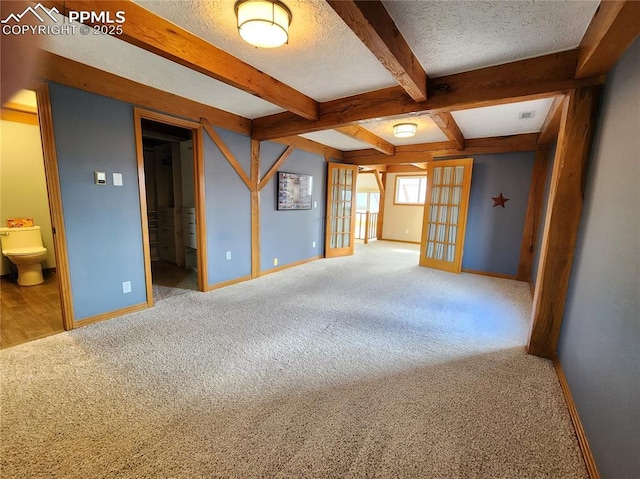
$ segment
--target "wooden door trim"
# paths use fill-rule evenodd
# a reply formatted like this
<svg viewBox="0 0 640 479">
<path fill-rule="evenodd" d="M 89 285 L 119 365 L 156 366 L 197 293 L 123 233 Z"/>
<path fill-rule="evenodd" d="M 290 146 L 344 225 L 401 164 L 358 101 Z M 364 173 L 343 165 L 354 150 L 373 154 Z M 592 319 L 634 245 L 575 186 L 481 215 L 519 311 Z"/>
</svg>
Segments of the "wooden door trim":
<svg viewBox="0 0 640 479">
<path fill-rule="evenodd" d="M 198 275 L 198 290 L 207 292 L 208 282 L 206 239 L 206 218 L 205 214 L 203 142 L 202 127 L 201 123 L 172 116 L 165 114 L 143 109 L 138 107 L 134 107 L 134 121 L 139 193 L 145 274 L 147 303 L 149 307 L 153 306 L 152 280 L 146 193 L 142 131 L 142 120 L 147 119 L 191 130 L 193 134 L 194 185 L 196 208 L 196 232 L 198 244 L 197 253 Z"/>
<path fill-rule="evenodd" d="M 53 119 L 49 88 L 47 83 L 39 83 L 36 89 L 36 94 L 38 109 L 38 114 L 47 189 L 52 227 L 55 232 L 53 238 L 61 306 L 63 326 L 65 330 L 71 330 L 77 326 L 74 315 L 70 274 L 62 200 Z"/>
</svg>

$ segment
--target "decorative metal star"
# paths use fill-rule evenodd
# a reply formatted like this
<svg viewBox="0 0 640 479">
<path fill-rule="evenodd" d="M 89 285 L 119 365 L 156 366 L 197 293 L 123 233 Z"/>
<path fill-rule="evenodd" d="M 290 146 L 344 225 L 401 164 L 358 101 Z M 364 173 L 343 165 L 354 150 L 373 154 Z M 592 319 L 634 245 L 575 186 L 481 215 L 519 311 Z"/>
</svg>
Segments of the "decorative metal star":
<svg viewBox="0 0 640 479">
<path fill-rule="evenodd" d="M 500 206 L 504 208 L 505 208 L 505 203 L 510 200 L 509 199 L 504 197 L 502 193 L 500 193 L 498 197 L 491 197 L 494 202 L 493 207 Z"/>
</svg>

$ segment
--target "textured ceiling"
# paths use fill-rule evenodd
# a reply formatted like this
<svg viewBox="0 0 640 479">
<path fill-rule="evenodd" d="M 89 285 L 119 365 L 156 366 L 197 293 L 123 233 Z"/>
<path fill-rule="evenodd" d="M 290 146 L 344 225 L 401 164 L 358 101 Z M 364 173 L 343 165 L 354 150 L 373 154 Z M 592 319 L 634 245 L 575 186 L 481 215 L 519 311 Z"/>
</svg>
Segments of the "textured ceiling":
<svg viewBox="0 0 640 479">
<path fill-rule="evenodd" d="M 553 100 L 545 99 L 514 103 L 488 107 L 465 110 L 451 113 L 466 139 L 481 138 L 491 136 L 502 136 L 538 132 L 544 122 Z M 527 119 L 519 119 L 521 112 L 531 112 L 533 116 Z"/>
<path fill-rule="evenodd" d="M 238 34 L 233 0 L 194 0 L 172 1 L 136 0 L 136 3 L 182 27 L 288 85 L 320 102 L 396 85 L 395 80 L 324 0 L 285 0 L 286 4 L 292 13 L 289 43 L 277 49 L 258 49 L 244 42 Z"/>
<path fill-rule="evenodd" d="M 414 115 L 403 119 L 378 120 L 362 123 L 361 126 L 367 129 L 396 146 L 421 143 L 428 143 L 445 141 L 449 140 L 428 115 Z M 410 138 L 396 138 L 393 134 L 393 125 L 404 122 L 416 123 L 417 127 L 416 135 Z"/>
<path fill-rule="evenodd" d="M 59 55 L 144 84 L 248 118 L 253 118 L 283 111 L 280 107 L 237 89 L 183 66 L 134 46 L 109 35 L 81 35 L 78 28 L 75 35 L 53 35 L 43 36 L 44 42 L 42 47 L 46 50 Z M 64 17 L 58 16 L 60 22 Z"/>
<path fill-rule="evenodd" d="M 514 1 L 395 1 L 383 0 L 384 5 L 430 78 L 572 49 L 578 46 L 599 4 L 599 0 L 555 1 L 544 0 Z"/>
<path fill-rule="evenodd" d="M 574 48 L 578 45 L 599 3 L 591 0 L 567 1 L 532 0 L 478 1 L 384 1 L 385 6 L 430 77 L 474 69 Z M 284 0 L 293 13 L 289 44 L 277 49 L 258 49 L 248 45 L 238 35 L 234 10 L 235 0 L 135 0 L 139 5 L 180 26 L 288 85 L 321 102 L 398 84 L 324 0 Z M 44 49 L 120 76 L 249 118 L 255 118 L 283 111 L 280 107 L 112 37 L 73 35 L 46 36 Z M 534 105 L 504 105 L 452 113 L 466 137 L 500 136 L 539 130 L 551 101 L 543 101 Z M 446 137 L 427 116 L 411 116 L 392 120 L 378 119 L 361 125 L 395 145 L 445 141 Z M 330 130 L 303 135 L 305 137 L 342 150 L 369 148 L 366 144 Z M 392 135 L 392 125 L 404 120 L 418 123 L 418 135 L 401 141 Z M 517 113 L 526 109 L 536 111 L 533 120 L 517 120 Z"/>
<path fill-rule="evenodd" d="M 299 135 L 303 137 L 344 151 L 348 151 L 372 148 L 369 144 L 357 140 L 334 130 L 327 130 L 323 131 L 315 132 Z"/>
</svg>

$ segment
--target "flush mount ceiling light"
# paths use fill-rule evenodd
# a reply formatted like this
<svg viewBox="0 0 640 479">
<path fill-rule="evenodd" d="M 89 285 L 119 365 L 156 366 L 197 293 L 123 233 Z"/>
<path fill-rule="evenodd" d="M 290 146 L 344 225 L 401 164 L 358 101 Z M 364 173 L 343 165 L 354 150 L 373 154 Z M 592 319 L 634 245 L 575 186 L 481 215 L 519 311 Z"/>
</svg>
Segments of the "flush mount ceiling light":
<svg viewBox="0 0 640 479">
<path fill-rule="evenodd" d="M 394 136 L 398 138 L 406 138 L 414 136 L 416 133 L 417 128 L 417 124 L 413 123 L 401 123 L 393 126 Z"/>
<path fill-rule="evenodd" d="M 278 47 L 288 42 L 288 30 L 292 17 L 290 10 L 282 3 L 276 0 L 240 0 L 235 5 L 235 9 L 239 34 L 246 42 L 257 47 L 266 48 L 273 48 Z"/>
</svg>

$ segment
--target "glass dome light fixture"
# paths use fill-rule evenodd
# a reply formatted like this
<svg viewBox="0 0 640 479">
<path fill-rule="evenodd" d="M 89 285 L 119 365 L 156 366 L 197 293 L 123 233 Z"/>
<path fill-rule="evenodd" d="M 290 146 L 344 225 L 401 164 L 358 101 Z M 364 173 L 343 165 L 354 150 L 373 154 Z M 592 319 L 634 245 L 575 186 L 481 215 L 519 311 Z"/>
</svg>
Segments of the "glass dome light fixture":
<svg viewBox="0 0 640 479">
<path fill-rule="evenodd" d="M 237 25 L 240 36 L 248 43 L 257 47 L 264 48 L 273 48 L 278 47 L 288 42 L 288 31 L 292 16 L 291 11 L 281 2 L 277 0 L 239 0 L 235 5 L 235 11 L 237 18 Z"/>
<path fill-rule="evenodd" d="M 400 138 L 406 138 L 411 137 L 415 135 L 417 130 L 417 124 L 413 123 L 400 123 L 393 126 L 393 132 L 395 137 Z"/>
</svg>

